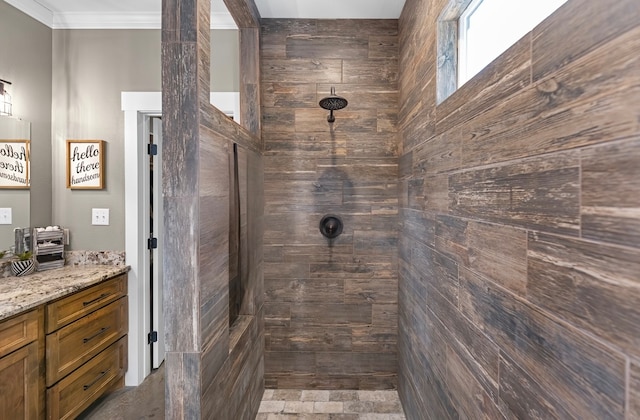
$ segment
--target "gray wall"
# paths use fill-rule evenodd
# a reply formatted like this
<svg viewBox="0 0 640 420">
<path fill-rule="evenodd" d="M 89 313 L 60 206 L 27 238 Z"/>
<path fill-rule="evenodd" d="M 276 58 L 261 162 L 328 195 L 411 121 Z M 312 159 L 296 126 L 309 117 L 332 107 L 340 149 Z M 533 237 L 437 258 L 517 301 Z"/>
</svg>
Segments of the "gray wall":
<svg viewBox="0 0 640 420">
<path fill-rule="evenodd" d="M 30 191 L 31 199 L 31 225 L 47 225 L 51 223 L 51 106 L 52 30 L 1 0 L 0 5 L 0 37 L 3 41 L 0 59 L 0 78 L 14 83 L 10 86 L 13 99 L 13 116 L 31 122 L 32 153 L 31 158 L 32 182 Z"/>
<path fill-rule="evenodd" d="M 239 92 L 239 34 L 238 30 L 215 30 L 211 32 L 210 90 L 214 92 Z"/>
<path fill-rule="evenodd" d="M 124 205 L 124 117 L 121 108 L 121 91 L 160 91 L 160 30 L 55 30 L 53 34 L 53 154 L 53 219 L 55 223 L 71 229 L 71 250 L 123 250 L 125 234 Z M 101 139 L 106 141 L 105 188 L 101 190 L 70 190 L 66 188 L 65 143 L 67 139 Z M 215 89 L 221 91 L 232 91 L 238 87 L 237 31 L 213 31 L 214 55 L 211 61 L 219 64 L 214 67 L 213 76 Z M 110 208 L 110 226 L 91 226 L 90 215 L 93 207 Z M 222 71 L 223 65 L 235 64 L 235 70 Z"/>
</svg>

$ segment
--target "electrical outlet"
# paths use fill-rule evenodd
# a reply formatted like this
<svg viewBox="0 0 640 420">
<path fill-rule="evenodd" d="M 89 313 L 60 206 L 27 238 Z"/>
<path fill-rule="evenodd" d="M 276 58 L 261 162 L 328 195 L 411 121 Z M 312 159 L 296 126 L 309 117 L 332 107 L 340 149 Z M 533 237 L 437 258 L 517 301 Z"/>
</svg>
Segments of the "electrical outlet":
<svg viewBox="0 0 640 420">
<path fill-rule="evenodd" d="M 12 223 L 12 208 L 0 208 L 0 225 L 11 225 Z"/>
<path fill-rule="evenodd" d="M 109 209 L 107 208 L 92 208 L 92 225 L 109 225 Z"/>
</svg>

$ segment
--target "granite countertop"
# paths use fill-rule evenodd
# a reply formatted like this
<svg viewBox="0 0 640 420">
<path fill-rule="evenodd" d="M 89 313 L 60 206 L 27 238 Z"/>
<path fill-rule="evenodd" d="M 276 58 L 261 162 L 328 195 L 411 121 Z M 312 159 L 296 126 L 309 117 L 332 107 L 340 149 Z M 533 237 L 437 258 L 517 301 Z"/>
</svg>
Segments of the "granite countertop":
<svg viewBox="0 0 640 420">
<path fill-rule="evenodd" d="M 1 320 L 36 307 L 40 305 L 54 300 L 128 271 L 130 267 L 122 265 L 79 265 L 77 266 L 66 266 L 62 268 L 34 273 L 23 277 L 10 277 L 0 278 L 0 320 Z"/>
</svg>

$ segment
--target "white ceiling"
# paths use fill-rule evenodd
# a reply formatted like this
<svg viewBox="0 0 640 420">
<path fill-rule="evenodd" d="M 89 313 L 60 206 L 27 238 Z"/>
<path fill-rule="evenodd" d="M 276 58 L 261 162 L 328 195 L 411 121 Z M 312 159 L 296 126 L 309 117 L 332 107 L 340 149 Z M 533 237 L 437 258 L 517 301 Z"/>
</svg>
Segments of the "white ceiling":
<svg viewBox="0 0 640 420">
<path fill-rule="evenodd" d="M 43 23 L 55 29 L 95 29 L 104 28 L 109 29 L 124 28 L 155 29 L 160 28 L 161 0 L 3 0 Z M 263 18 L 357 19 L 362 18 L 377 19 L 398 18 L 406 0 L 254 0 Z M 236 27 L 222 0 L 212 0 L 211 13 L 212 28 L 226 29 Z"/>
</svg>

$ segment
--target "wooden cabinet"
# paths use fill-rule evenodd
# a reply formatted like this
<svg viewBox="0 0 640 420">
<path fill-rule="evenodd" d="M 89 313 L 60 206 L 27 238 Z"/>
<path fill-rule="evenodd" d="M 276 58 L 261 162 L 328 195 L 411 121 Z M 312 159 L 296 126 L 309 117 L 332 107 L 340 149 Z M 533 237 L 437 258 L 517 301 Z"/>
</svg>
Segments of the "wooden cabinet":
<svg viewBox="0 0 640 420">
<path fill-rule="evenodd" d="M 43 333 L 43 312 L 41 307 L 0 322 L 0 419 L 41 419 L 44 414 L 44 382 L 43 373 L 44 361 L 42 331 Z"/>
<path fill-rule="evenodd" d="M 126 274 L 112 279 L 48 304 L 46 308 L 46 355 L 47 419 L 73 419 L 98 398 L 106 392 L 123 386 L 127 362 L 127 340 L 128 316 Z"/>
</svg>

